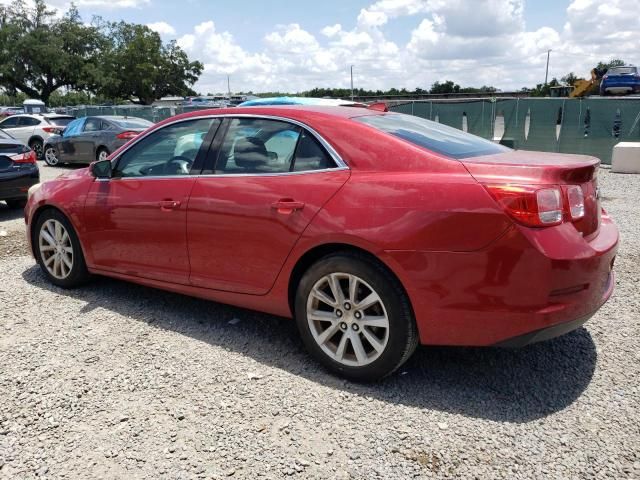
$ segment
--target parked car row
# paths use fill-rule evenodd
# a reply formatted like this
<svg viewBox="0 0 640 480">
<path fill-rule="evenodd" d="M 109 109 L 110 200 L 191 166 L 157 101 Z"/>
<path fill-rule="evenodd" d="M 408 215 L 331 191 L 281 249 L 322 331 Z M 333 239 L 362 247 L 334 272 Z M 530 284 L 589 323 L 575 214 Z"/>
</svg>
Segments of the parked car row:
<svg viewBox="0 0 640 480">
<path fill-rule="evenodd" d="M 8 117 L 0 121 L 0 129 L 11 134 L 11 136 L 25 143 L 35 152 L 38 159 L 42 159 L 45 141 L 52 136 L 60 134 L 69 123 L 75 119 L 74 116 L 53 114 L 16 114 Z"/>
</svg>

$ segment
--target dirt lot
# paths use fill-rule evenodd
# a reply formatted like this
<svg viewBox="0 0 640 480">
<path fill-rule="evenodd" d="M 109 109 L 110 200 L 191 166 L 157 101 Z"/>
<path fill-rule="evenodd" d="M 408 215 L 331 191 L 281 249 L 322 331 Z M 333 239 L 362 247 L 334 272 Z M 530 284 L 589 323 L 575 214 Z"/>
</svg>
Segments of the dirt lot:
<svg viewBox="0 0 640 480">
<path fill-rule="evenodd" d="M 305 353 L 291 321 L 102 278 L 79 290 L 65 291 L 49 285 L 25 250 L 22 217 L 0 205 L 0 478 L 284 478 L 484 478 L 640 478 L 640 213 L 640 176 L 617 175 L 600 170 L 604 204 L 622 229 L 622 246 L 616 263 L 617 289 L 613 299 L 583 328 L 556 340 L 514 351 L 493 349 L 421 348 L 399 373 L 377 385 L 355 385 L 323 372 Z M 53 177 L 62 169 L 42 168 L 43 178 Z"/>
</svg>

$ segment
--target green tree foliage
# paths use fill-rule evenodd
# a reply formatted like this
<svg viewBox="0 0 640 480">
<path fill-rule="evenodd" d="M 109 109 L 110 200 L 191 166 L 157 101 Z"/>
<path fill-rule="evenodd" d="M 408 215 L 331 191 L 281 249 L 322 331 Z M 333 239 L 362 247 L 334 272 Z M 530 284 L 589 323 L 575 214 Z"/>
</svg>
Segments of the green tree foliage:
<svg viewBox="0 0 640 480">
<path fill-rule="evenodd" d="M 191 87 L 197 80 L 203 69 L 201 62 L 189 60 L 185 52 L 174 42 L 164 44 L 157 33 L 142 25 L 124 23 L 104 23 L 97 17 L 91 25 L 86 25 L 73 5 L 61 18 L 47 7 L 44 0 L 34 0 L 33 4 L 22 0 L 16 0 L 9 5 L 0 7 L 0 85 L 11 98 L 20 92 L 48 103 L 52 95 L 60 89 L 94 93 L 104 97 L 130 99 L 143 104 L 149 104 L 165 95 L 186 95 L 194 93 Z"/>
<path fill-rule="evenodd" d="M 102 74 L 98 80 L 97 93 L 110 98 L 116 97 L 128 99 L 136 103 L 147 105 L 164 96 L 171 95 L 196 95 L 191 86 L 197 81 L 204 67 L 201 62 L 189 60 L 185 52 L 173 41 L 167 44 L 163 43 L 158 33 L 143 25 L 120 22 L 108 24 L 107 34 L 111 41 L 100 57 Z"/>
<path fill-rule="evenodd" d="M 83 25 L 77 10 L 72 6 L 62 18 L 56 18 L 54 12 L 49 10 L 43 0 L 35 0 L 34 6 L 30 7 L 23 0 L 19 0 L 0 9 L 0 83 L 9 93 L 22 92 L 30 96 L 47 102 L 52 93 L 63 87 L 82 89 L 90 86 L 96 73 L 96 58 L 103 43 L 103 37 L 95 27 Z"/>
<path fill-rule="evenodd" d="M 622 66 L 626 65 L 626 62 L 621 59 L 611 59 L 611 60 L 604 62 L 606 61 L 601 61 L 597 64 L 596 68 L 602 71 L 606 71 L 610 68 L 613 67 Z"/>
</svg>

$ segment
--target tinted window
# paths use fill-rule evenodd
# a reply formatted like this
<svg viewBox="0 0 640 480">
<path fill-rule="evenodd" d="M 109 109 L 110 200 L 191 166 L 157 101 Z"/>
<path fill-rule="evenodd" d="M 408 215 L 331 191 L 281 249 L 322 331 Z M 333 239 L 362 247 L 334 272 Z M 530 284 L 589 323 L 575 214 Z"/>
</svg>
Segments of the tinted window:
<svg viewBox="0 0 640 480">
<path fill-rule="evenodd" d="M 228 130 L 220 150 L 216 165 L 216 173 L 278 173 L 290 171 L 295 150 L 301 131 L 299 127 L 285 122 L 263 119 L 242 118 L 231 120 Z"/>
<path fill-rule="evenodd" d="M 111 119 L 110 121 L 119 127 L 126 130 L 126 129 L 143 130 L 152 127 L 153 123 L 143 119 L 137 118 L 124 118 L 122 119 Z"/>
<path fill-rule="evenodd" d="M 82 131 L 82 127 L 85 121 L 85 117 L 71 121 L 67 126 L 63 133 L 63 137 L 70 137 L 78 134 Z"/>
<path fill-rule="evenodd" d="M 47 118 L 48 122 L 51 124 L 58 126 L 66 126 L 70 124 L 73 120 L 76 120 L 72 117 L 49 117 L 51 118 Z"/>
<path fill-rule="evenodd" d="M 3 128 L 10 128 L 15 127 L 17 126 L 18 118 L 16 117 L 9 117 L 4 120 L 4 121 L 0 123 L 0 127 Z"/>
<path fill-rule="evenodd" d="M 206 135 L 214 123 L 219 124 L 219 120 L 209 118 L 186 121 L 170 125 L 152 133 L 135 144 L 120 156 L 113 176 L 130 177 L 188 175 Z"/>
<path fill-rule="evenodd" d="M 463 131 L 415 116 L 400 114 L 384 114 L 358 117 L 353 119 L 371 126 L 379 130 L 395 136 L 416 145 L 446 156 L 458 159 L 501 153 L 509 151 L 507 147 L 502 146 Z"/>
<path fill-rule="evenodd" d="M 95 118 L 87 118 L 87 119 L 84 125 L 84 132 L 91 132 L 100 131 L 102 123 L 101 119 Z"/>
<path fill-rule="evenodd" d="M 324 149 L 314 137 L 304 131 L 298 143 L 292 171 L 306 171 L 323 169 L 335 167 L 335 163 L 328 155 Z"/>
<path fill-rule="evenodd" d="M 19 117 L 18 121 L 18 125 L 19 127 L 28 126 L 33 126 L 40 125 L 41 121 L 41 120 L 35 118 L 27 117 Z"/>
</svg>

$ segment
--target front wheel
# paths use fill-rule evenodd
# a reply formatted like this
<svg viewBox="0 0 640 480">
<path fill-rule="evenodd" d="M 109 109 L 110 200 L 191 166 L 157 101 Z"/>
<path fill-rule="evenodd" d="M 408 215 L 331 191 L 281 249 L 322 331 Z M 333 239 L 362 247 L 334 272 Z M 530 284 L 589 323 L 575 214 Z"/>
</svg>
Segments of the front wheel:
<svg viewBox="0 0 640 480">
<path fill-rule="evenodd" d="M 32 243 L 37 261 L 45 275 L 51 283 L 64 288 L 72 288 L 85 283 L 89 276 L 80 243 L 76 233 L 68 219 L 60 211 L 50 209 L 43 212 L 38 218 L 33 231 Z"/>
<path fill-rule="evenodd" d="M 58 155 L 57 151 L 53 146 L 47 145 L 44 150 L 44 159 L 47 165 L 52 166 L 56 166 L 59 162 Z"/>
<path fill-rule="evenodd" d="M 404 363 L 415 350 L 418 340 L 416 325 L 407 296 L 396 278 L 378 262 L 363 255 L 352 253 L 338 253 L 324 257 L 309 268 L 298 285 L 295 301 L 295 318 L 303 340 L 310 353 L 327 368 L 350 379 L 358 381 L 369 381 L 379 379 L 392 373 Z"/>
</svg>

